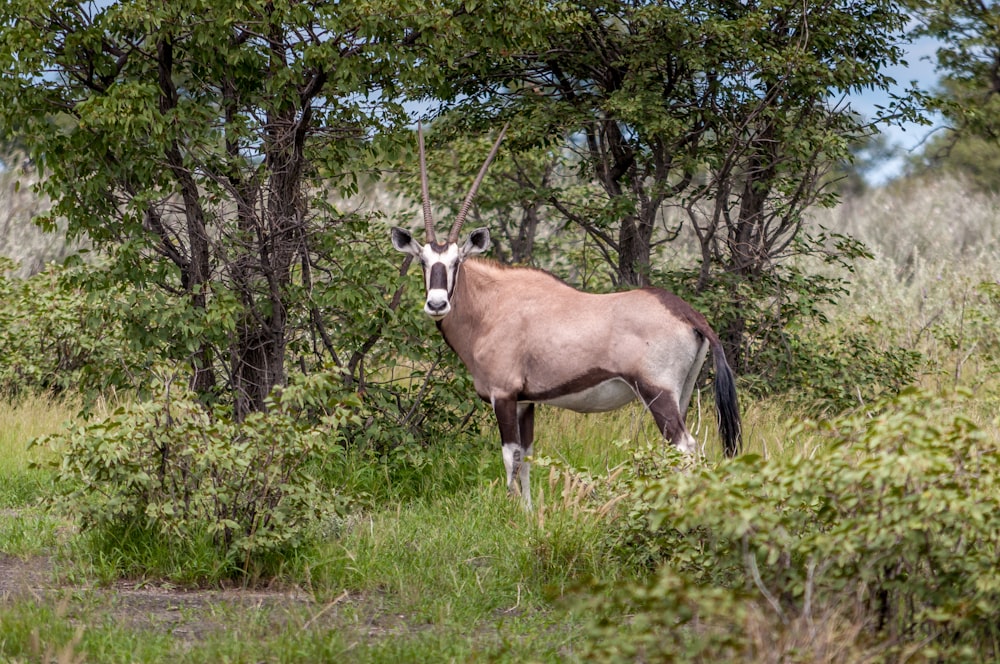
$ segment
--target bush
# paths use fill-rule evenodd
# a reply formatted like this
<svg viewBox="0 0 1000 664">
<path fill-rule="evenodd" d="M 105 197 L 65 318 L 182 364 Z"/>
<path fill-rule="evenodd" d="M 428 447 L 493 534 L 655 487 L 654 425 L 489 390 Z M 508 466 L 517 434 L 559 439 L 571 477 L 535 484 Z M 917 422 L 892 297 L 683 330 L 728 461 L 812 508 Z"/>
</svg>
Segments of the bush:
<svg viewBox="0 0 1000 664">
<path fill-rule="evenodd" d="M 815 450 L 773 460 L 750 454 L 716 466 L 683 471 L 676 456 L 661 456 L 659 477 L 646 481 L 634 476 L 630 508 L 650 517 L 644 534 L 636 531 L 635 520 L 622 520 L 616 542 L 625 555 L 637 553 L 641 561 L 657 554 L 663 566 L 649 581 L 600 601 L 594 612 L 605 617 L 635 614 L 621 638 L 632 643 L 630 651 L 652 660 L 677 652 L 678 642 L 702 656 L 723 656 L 734 644 L 733 630 L 738 630 L 744 651 L 752 648 L 748 625 L 752 607 L 762 608 L 779 631 L 802 619 L 812 621 L 820 611 L 851 616 L 867 629 L 866 640 L 879 643 L 884 657 L 903 660 L 907 654 L 950 661 L 984 661 L 998 657 L 996 617 L 1000 612 L 1000 494 L 1000 441 L 988 436 L 962 413 L 963 396 L 941 397 L 912 389 L 885 403 L 876 411 L 802 427 L 789 436 L 817 435 L 820 441 Z M 604 645 L 610 631 L 598 621 L 591 646 L 600 659 L 617 660 L 623 646 L 620 642 Z"/>
<path fill-rule="evenodd" d="M 120 324 L 110 317 L 108 292 L 91 298 L 68 282 L 76 275 L 91 268 L 81 266 L 49 267 L 44 271 L 26 279 L 9 278 L 5 273 L 14 267 L 10 261 L 0 258 L 0 349 L 0 392 L 7 394 L 32 393 L 71 393 L 90 401 L 101 393 L 128 386 L 136 374 L 145 373 L 144 355 L 130 351 Z"/>
<path fill-rule="evenodd" d="M 56 482 L 56 507 L 75 519 L 83 531 L 96 533 L 98 537 L 132 532 L 157 534 L 171 545 L 188 551 L 202 541 L 210 541 L 221 560 L 223 574 L 236 575 L 252 573 L 255 564 L 273 554 L 302 546 L 320 531 L 335 525 L 347 501 L 318 480 L 324 462 L 343 451 L 340 429 L 356 419 L 356 404 L 337 396 L 336 379 L 320 374 L 303 379 L 272 396 L 267 413 L 253 413 L 242 422 L 235 422 L 219 409 L 211 411 L 180 389 L 163 386 L 163 401 L 143 402 L 119 409 L 108 418 L 44 440 L 61 453 Z"/>
<path fill-rule="evenodd" d="M 884 336 L 881 323 L 873 318 L 852 319 L 846 333 L 843 325 L 831 325 L 827 313 L 848 297 L 848 283 L 839 277 L 808 273 L 793 265 L 784 265 L 759 280 L 721 279 L 714 289 L 697 291 L 697 273 L 680 271 L 662 277 L 665 284 L 710 317 L 713 326 L 725 343 L 733 341 L 726 334 L 736 320 L 745 322 L 736 356 L 727 358 L 739 375 L 741 387 L 747 394 L 756 396 L 785 395 L 814 412 L 839 412 L 893 395 L 914 382 L 922 357 L 919 352 L 896 344 L 875 344 L 872 340 Z M 861 248 L 846 238 L 834 235 L 832 240 L 845 247 L 830 260 L 838 274 L 853 271 L 853 261 L 868 257 Z"/>
</svg>

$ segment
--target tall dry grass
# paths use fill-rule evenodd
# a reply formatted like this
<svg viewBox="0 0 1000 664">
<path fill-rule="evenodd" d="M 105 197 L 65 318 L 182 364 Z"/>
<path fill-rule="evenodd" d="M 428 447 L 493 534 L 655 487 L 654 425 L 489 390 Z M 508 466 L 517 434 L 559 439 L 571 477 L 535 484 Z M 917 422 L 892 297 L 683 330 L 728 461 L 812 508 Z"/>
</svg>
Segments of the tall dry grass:
<svg viewBox="0 0 1000 664">
<path fill-rule="evenodd" d="M 929 386 L 948 390 L 961 385 L 986 394 L 998 394 L 997 371 L 1000 327 L 994 322 L 1000 314 L 996 301 L 983 291 L 997 285 L 1000 274 L 1000 197 L 976 192 L 954 179 L 923 178 L 905 181 L 844 202 L 834 209 L 815 212 L 815 223 L 863 241 L 875 257 L 857 262 L 855 274 L 848 276 L 850 293 L 830 312 L 834 324 L 845 329 L 863 318 L 878 322 L 875 328 L 884 332 L 880 342 L 919 350 L 927 358 L 923 379 Z"/>
<path fill-rule="evenodd" d="M 37 437 L 60 431 L 65 423 L 73 420 L 79 408 L 77 404 L 64 400 L 58 400 L 45 396 L 35 395 L 11 400 L 6 398 L 0 399 L 0 475 L 8 475 L 25 471 L 31 462 L 40 460 L 47 453 L 39 448 L 29 448 L 29 442 Z"/>
</svg>

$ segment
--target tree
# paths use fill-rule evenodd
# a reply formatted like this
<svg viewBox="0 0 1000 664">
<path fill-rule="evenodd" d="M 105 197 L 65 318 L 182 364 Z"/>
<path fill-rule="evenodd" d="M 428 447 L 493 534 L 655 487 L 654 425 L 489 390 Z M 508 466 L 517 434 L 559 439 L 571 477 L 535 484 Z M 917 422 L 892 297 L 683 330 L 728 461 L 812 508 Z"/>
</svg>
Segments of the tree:
<svg viewBox="0 0 1000 664">
<path fill-rule="evenodd" d="M 867 89 L 887 89 L 892 82 L 882 68 L 900 62 L 906 15 L 895 1 L 860 3 L 833 0 L 803 4 L 784 0 L 742 3 L 713 0 L 694 2 L 581 1 L 546 3 L 523 44 L 485 49 L 468 58 L 451 79 L 453 104 L 495 126 L 499 117 L 516 114 L 514 141 L 546 143 L 568 135 L 579 156 L 580 174 L 596 185 L 597 195 L 582 203 L 565 199 L 557 189 L 547 191 L 549 205 L 582 229 L 598 244 L 621 285 L 649 284 L 655 247 L 674 238 L 679 229 L 664 225 L 666 207 L 683 209 L 702 249 L 696 289 L 703 292 L 725 283 L 731 310 L 723 337 L 740 368 L 751 295 L 782 299 L 780 259 L 809 249 L 801 242 L 802 212 L 812 204 L 831 205 L 835 198 L 823 174 L 849 156 L 851 144 L 885 120 L 918 118 L 918 108 L 904 98 L 880 115 L 863 122 L 843 100 L 847 93 Z M 468 41 L 479 44 L 491 37 L 481 27 Z"/>
<path fill-rule="evenodd" d="M 332 305 L 348 317 L 367 305 L 382 312 L 342 335 L 353 340 L 347 355 L 329 333 L 316 282 L 351 272 L 352 283 L 363 284 L 366 263 L 334 235 L 354 222 L 327 204 L 330 187 L 352 188 L 358 173 L 397 153 L 405 99 L 428 102 L 442 122 L 439 144 L 494 133 L 506 118 L 515 118 L 501 175 L 511 189 L 486 183 L 478 213 L 495 220 L 510 260 L 528 259 L 539 224 L 579 229 L 607 260 L 617 285 L 642 285 L 658 278 L 655 252 L 681 230 L 666 223 L 665 209 L 680 210 L 702 249 L 692 292 L 723 291 L 723 337 L 739 368 L 755 300 L 777 301 L 779 327 L 803 281 L 779 267 L 783 256 L 816 249 L 801 243 L 801 212 L 808 204 L 832 202 L 821 175 L 867 127 L 838 100 L 848 91 L 889 85 L 880 68 L 899 61 L 898 36 L 905 19 L 894 2 L 797 4 L 788 0 L 742 3 L 720 1 L 550 0 L 308 3 L 253 0 L 233 6 L 218 0 L 183 0 L 168 6 L 135 0 L 106 5 L 78 1 L 0 0 L 0 134 L 17 133 L 47 176 L 41 187 L 56 203 L 48 219 L 67 218 L 71 234 L 86 235 L 108 256 L 107 287 L 138 286 L 123 312 L 136 341 L 191 366 L 191 385 L 205 399 L 231 394 L 238 418 L 262 407 L 268 391 L 286 381 L 289 346 L 312 342 L 313 352 L 342 369 L 349 384 L 361 384 L 364 354 L 376 344 L 398 293 L 379 284 Z M 912 117 L 913 108 L 902 103 L 885 114 Z"/>
<path fill-rule="evenodd" d="M 932 135 L 921 151 L 907 161 L 907 174 L 919 176 L 931 173 L 948 173 L 983 192 L 1000 193 L 1000 147 L 994 139 L 967 132 L 963 133 L 949 129 Z"/>
<path fill-rule="evenodd" d="M 987 190 L 996 190 L 1000 185 L 994 165 L 1000 160 L 1000 40 L 1000 3 L 968 0 L 950 0 L 946 2 L 932 2 L 925 0 L 909 0 L 908 4 L 918 22 L 913 35 L 933 37 L 939 44 L 936 54 L 938 70 L 943 73 L 930 105 L 944 116 L 948 124 L 944 131 L 932 137 L 911 167 L 916 172 L 932 169 L 941 169 L 963 174 L 977 187 Z"/>
<path fill-rule="evenodd" d="M 48 219 L 66 218 L 72 235 L 89 237 L 108 257 L 109 289 L 126 282 L 140 291 L 123 315 L 132 317 L 134 336 L 191 365 L 191 386 L 203 399 L 229 392 L 238 418 L 262 408 L 269 391 L 287 380 L 286 351 L 300 324 L 322 331 L 323 321 L 310 294 L 327 233 L 339 223 L 336 211 L 316 206 L 332 185 L 350 189 L 362 165 L 371 163 L 373 133 L 394 127 L 404 115 L 395 100 L 407 46 L 420 34 L 418 29 L 403 30 L 377 2 L 325 4 L 255 0 L 238 4 L 184 0 L 168 3 L 137 1 L 102 4 L 73 0 L 53 4 L 36 0 L 4 0 L 0 10 L 0 135 L 17 134 L 46 176 L 39 188 L 55 202 Z M 343 365 L 331 343 L 325 344 L 331 360 Z"/>
<path fill-rule="evenodd" d="M 915 36 L 931 36 L 941 44 L 936 52 L 938 69 L 943 72 L 940 89 L 934 100 L 936 106 L 951 122 L 955 130 L 993 139 L 1000 140 L 1000 117 L 997 113 L 1000 108 L 1000 3 L 975 0 L 949 0 L 945 2 L 932 2 L 925 0 L 909 0 L 908 3 L 919 23 L 913 32 Z"/>
<path fill-rule="evenodd" d="M 860 136 L 849 145 L 849 157 L 842 160 L 833 167 L 827 177 L 834 190 L 843 198 L 859 197 L 869 189 L 868 178 L 892 158 L 899 156 L 900 148 L 891 144 L 885 134 L 873 131 Z"/>
</svg>

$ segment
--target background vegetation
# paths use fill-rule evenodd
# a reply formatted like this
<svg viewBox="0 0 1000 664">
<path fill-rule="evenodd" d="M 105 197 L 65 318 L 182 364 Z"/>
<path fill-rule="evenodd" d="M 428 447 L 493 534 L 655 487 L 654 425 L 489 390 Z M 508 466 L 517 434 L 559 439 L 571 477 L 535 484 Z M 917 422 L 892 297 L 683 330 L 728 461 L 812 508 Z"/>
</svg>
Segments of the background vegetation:
<svg viewBox="0 0 1000 664">
<path fill-rule="evenodd" d="M 997 199 L 980 166 L 995 156 L 988 63 L 991 17 L 961 3 L 913 5 L 920 28 L 942 40 L 943 85 L 936 98 L 913 90 L 876 118 L 859 118 L 836 100 L 853 91 L 887 88 L 884 66 L 899 62 L 907 15 L 894 3 L 408 3 L 109 5 L 12 0 L 0 4 L 0 122 L 5 138 L 0 246 L 11 259 L 0 273 L 0 653 L 11 661 L 400 661 L 990 661 L 997 658 L 997 473 L 1000 466 Z M 513 128 L 470 214 L 496 233 L 498 259 L 546 267 L 576 286 L 598 291 L 649 283 L 672 288 L 707 314 L 739 367 L 747 453 L 733 462 L 720 459 L 708 390 L 697 396 L 688 420 L 706 454 L 693 465 L 667 450 L 638 407 L 601 417 L 541 412 L 532 514 L 506 498 L 491 416 L 471 395 L 468 377 L 419 310 L 420 283 L 390 255 L 386 229 L 416 218 L 413 144 L 407 107 L 428 118 L 432 197 L 446 220 L 502 120 Z M 872 130 L 879 120 L 916 118 L 925 104 L 945 111 L 952 132 L 929 144 L 905 179 L 869 191 L 850 157 L 883 150 Z M 32 218 L 50 234 L 22 232 Z M 941 140 L 956 146 L 942 162 Z"/>
</svg>

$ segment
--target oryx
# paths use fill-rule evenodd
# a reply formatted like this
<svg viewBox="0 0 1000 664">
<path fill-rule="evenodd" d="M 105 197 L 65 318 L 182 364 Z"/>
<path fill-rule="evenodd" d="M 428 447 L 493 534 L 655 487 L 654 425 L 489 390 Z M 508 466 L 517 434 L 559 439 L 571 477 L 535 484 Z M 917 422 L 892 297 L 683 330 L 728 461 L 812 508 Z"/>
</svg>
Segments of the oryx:
<svg viewBox="0 0 1000 664">
<path fill-rule="evenodd" d="M 459 234 L 473 198 L 504 137 L 505 127 L 488 155 L 458 213 L 446 241 L 436 240 L 430 205 L 422 129 L 417 128 L 426 244 L 420 245 L 406 229 L 391 229 L 393 247 L 416 258 L 422 267 L 426 290 L 425 310 L 471 374 L 477 394 L 492 405 L 499 425 L 508 490 L 519 491 L 530 509 L 529 467 L 525 459 L 532 454 L 535 404 L 548 404 L 580 412 L 600 412 L 620 408 L 638 397 L 652 415 L 660 432 L 681 450 L 692 453 L 697 445 L 685 427 L 684 416 L 707 352 L 711 349 L 715 367 L 715 399 L 721 437 L 727 456 L 735 456 L 741 445 L 741 426 L 734 379 L 719 339 L 704 317 L 682 299 L 662 289 L 650 288 L 607 294 L 591 294 L 579 291 L 547 272 L 534 268 L 508 267 L 488 260 L 471 258 L 487 250 L 491 241 L 487 228 L 475 229 L 464 243 L 458 244 Z"/>
</svg>

